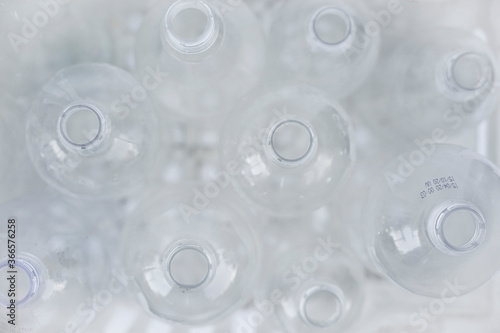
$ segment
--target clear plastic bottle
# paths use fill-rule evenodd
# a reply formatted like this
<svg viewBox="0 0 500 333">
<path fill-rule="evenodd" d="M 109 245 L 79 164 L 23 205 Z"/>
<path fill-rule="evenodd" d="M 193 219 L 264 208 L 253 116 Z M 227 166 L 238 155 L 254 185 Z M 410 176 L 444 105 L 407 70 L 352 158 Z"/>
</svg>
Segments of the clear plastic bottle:
<svg viewBox="0 0 500 333">
<path fill-rule="evenodd" d="M 85 62 L 110 62 L 112 57 L 111 38 L 109 30 L 99 15 L 88 10 L 88 2 L 83 3 L 70 1 L 44 1 L 36 2 L 7 0 L 0 3 L 0 30 L 2 37 L 2 47 L 0 51 L 0 84 L 3 88 L 21 98 L 30 101 L 48 78 L 56 72 L 66 67 Z"/>
<path fill-rule="evenodd" d="M 63 202 L 60 198 L 37 192 L 35 196 L 22 197 L 0 207 L 1 228 L 0 233 L 0 273 L 2 277 L 0 284 L 0 302 L 1 308 L 0 331 L 5 332 L 62 332 L 69 327 L 73 330 L 82 329 L 92 318 L 92 304 L 87 303 L 102 286 L 109 276 L 106 253 L 99 243 L 94 241 L 96 235 L 92 233 L 85 215 L 81 210 Z M 15 325 L 8 323 L 14 319 Z"/>
<path fill-rule="evenodd" d="M 367 319 L 363 325 L 356 330 L 356 332 L 363 333 L 417 333 L 421 332 L 432 333 L 445 332 L 442 327 L 440 320 L 430 321 L 424 321 L 425 325 L 422 325 L 419 321 L 416 325 L 413 320 L 408 318 L 413 316 L 413 312 L 398 312 L 398 310 L 393 311 L 389 311 L 386 309 L 380 309 L 382 310 Z"/>
<path fill-rule="evenodd" d="M 451 135 L 472 127 L 488 117 L 494 111 L 498 101 L 498 90 L 495 83 L 499 73 L 495 55 L 486 41 L 470 32 L 451 28 L 436 29 L 421 31 L 418 35 L 397 45 L 390 56 L 383 62 L 377 74 L 385 89 L 381 93 L 385 100 L 385 107 L 365 119 L 378 119 L 378 125 L 386 132 L 392 129 L 408 137 L 428 136 L 435 128 L 441 128 Z"/>
<path fill-rule="evenodd" d="M 4 116 L 0 112 L 0 153 L 2 157 L 0 160 L 0 181 L 4 179 L 5 172 L 8 164 L 11 160 L 12 156 L 10 149 L 7 144 L 8 140 L 7 130 L 8 126 L 4 120 Z"/>
<path fill-rule="evenodd" d="M 20 196 L 29 191 L 31 192 L 44 186 L 44 183 L 40 180 L 29 159 L 24 138 L 25 130 L 24 132 L 26 115 L 22 108 L 14 97 L 4 91 L 0 92 L 0 196 L 0 204 Z"/>
<path fill-rule="evenodd" d="M 182 190 L 173 194 L 160 193 L 156 192 L 154 200 L 146 200 L 145 205 L 139 205 L 125 231 L 122 240 L 121 254 L 123 271 L 134 281 L 134 294 L 138 295 L 142 305 L 158 317 L 174 323 L 189 325 L 201 325 L 210 323 L 227 315 L 247 301 L 253 289 L 259 267 L 260 256 L 251 225 L 256 223 L 256 218 L 228 196 L 216 197 L 212 191 L 214 187 L 203 194 L 197 185 L 184 184 Z M 188 190 L 193 185 L 193 191 Z"/>
<path fill-rule="evenodd" d="M 338 217 L 341 221 L 345 221 L 341 230 L 340 230 L 344 236 L 342 244 L 347 244 L 357 255 L 371 274 L 376 275 L 380 273 L 373 263 L 366 250 L 366 245 L 360 235 L 363 234 L 364 226 L 362 222 L 364 219 L 364 212 L 366 205 L 364 198 L 368 187 L 381 172 L 387 164 L 400 154 L 410 150 L 415 149 L 415 142 L 403 136 L 395 137 L 393 133 L 382 134 L 366 124 L 361 122 L 362 120 L 354 117 L 353 121 L 357 121 L 353 126 L 354 132 L 353 136 L 356 141 L 356 159 L 353 165 L 346 181 L 342 183 L 338 191 L 342 194 L 335 198 L 334 204 L 338 211 Z M 446 138 L 439 139 L 435 137 L 440 143 Z"/>
<path fill-rule="evenodd" d="M 11 161 L 9 160 L 17 160 L 19 155 L 23 153 L 25 147 L 23 138 L 24 134 L 25 114 L 14 96 L 3 90 L 0 93 L 0 149 L 2 158 L 0 160 L 0 170 L 6 167 Z M 0 175 L 4 175 L 3 171 Z"/>
<path fill-rule="evenodd" d="M 33 102 L 28 119 L 26 131 L 28 148 L 32 160 L 37 170 L 45 181 L 60 191 L 83 198 L 102 198 L 122 195 L 126 194 L 138 186 L 151 168 L 158 150 L 158 126 L 153 106 L 144 87 L 125 71 L 105 64 L 86 64 L 66 68 L 54 75 L 45 85 Z M 151 81 L 155 78 L 151 76 L 147 79 Z"/>
<path fill-rule="evenodd" d="M 222 2 L 209 0 L 166 0 L 160 2 L 151 10 L 137 36 L 136 55 L 138 76 L 142 78 L 147 68 L 158 68 L 165 76 L 162 83 L 151 91 L 166 109 L 174 111 L 190 121 L 197 121 L 202 124 L 208 125 L 207 121 L 218 123 L 213 125 L 220 130 L 220 124 L 237 100 L 256 85 L 259 79 L 265 62 L 265 53 L 264 38 L 257 20 L 243 1 Z"/>
<path fill-rule="evenodd" d="M 134 46 L 136 41 L 135 37 L 141 26 L 146 16 L 159 0 L 147 0 L 143 1 L 129 0 L 110 0 L 108 3 L 108 9 L 110 12 L 110 19 L 115 23 L 110 27 L 113 38 L 115 53 L 115 64 L 120 67 L 130 71 L 134 71 L 135 65 Z"/>
<path fill-rule="evenodd" d="M 488 281 L 500 267 L 496 255 L 500 247 L 496 240 L 500 232 L 498 200 L 500 196 L 500 171 L 482 156 L 457 145 L 427 145 L 401 155 L 387 166 L 369 188 L 361 220 L 357 222 L 364 237 L 369 254 L 378 268 L 400 286 L 416 294 L 434 297 L 456 297 L 475 289 Z"/>
<path fill-rule="evenodd" d="M 327 91 L 334 99 L 340 99 L 350 94 L 360 86 L 372 71 L 377 61 L 380 35 L 367 30 L 367 23 L 374 20 L 369 16 L 369 12 L 362 1 L 318 0 L 309 1 L 293 0 L 284 4 L 277 14 L 270 33 L 269 44 L 270 63 L 269 71 L 274 72 L 278 78 L 295 80 L 316 86 Z"/>
<path fill-rule="evenodd" d="M 354 148 L 351 141 L 351 131 L 348 119 L 340 105 L 326 97 L 324 93 L 312 87 L 304 85 L 293 85 L 256 91 L 245 98 L 236 108 L 226 122 L 221 139 L 221 154 L 223 167 L 230 172 L 233 179 L 233 185 L 241 196 L 251 204 L 273 215 L 291 216 L 318 208 L 333 196 L 337 187 L 348 172 L 354 157 Z"/>
<path fill-rule="evenodd" d="M 317 244 L 303 246 L 290 251 L 277 263 L 270 277 L 268 288 L 268 302 L 274 302 L 276 316 L 279 318 L 286 332 L 345 332 L 358 318 L 363 308 L 364 291 L 363 287 L 364 279 L 364 271 L 353 256 L 337 247 L 330 244 L 322 238 L 318 238 Z"/>
</svg>

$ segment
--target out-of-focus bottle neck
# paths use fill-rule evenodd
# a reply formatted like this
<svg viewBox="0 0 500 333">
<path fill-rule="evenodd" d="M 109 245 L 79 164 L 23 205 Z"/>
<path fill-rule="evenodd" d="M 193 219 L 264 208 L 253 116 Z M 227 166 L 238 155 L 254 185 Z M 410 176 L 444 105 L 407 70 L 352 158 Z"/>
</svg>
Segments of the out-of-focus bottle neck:
<svg viewBox="0 0 500 333">
<path fill-rule="evenodd" d="M 333 6 L 328 6 L 320 9 L 313 15 L 310 21 L 309 26 L 308 42 L 313 48 L 330 53 L 339 53 L 346 52 L 353 47 L 358 30 L 353 17 L 341 8 Z"/>
<path fill-rule="evenodd" d="M 488 57 L 480 53 L 464 51 L 465 52 L 455 52 L 444 57 L 441 65 L 436 72 L 438 82 L 441 82 L 447 96 L 456 101 L 464 101 L 472 99 L 478 99 L 487 94 L 493 89 L 494 73 L 494 69 L 493 65 Z"/>
<path fill-rule="evenodd" d="M 0 263 L 0 272 L 6 273 L 2 275 L 6 284 L 0 291 L 0 303 L 4 306 L 9 306 L 14 298 L 16 306 L 23 307 L 28 305 L 38 298 L 42 291 L 45 281 L 45 277 L 43 264 L 39 260 L 33 256 L 28 254 L 19 254 L 14 261 L 6 256 Z"/>
<path fill-rule="evenodd" d="M 301 317 L 304 322 L 313 327 L 320 328 L 326 328 L 334 326 L 341 318 L 344 312 L 344 296 L 341 290 L 336 286 L 329 284 L 319 282 L 312 285 L 301 295 L 299 303 L 299 312 Z"/>
</svg>

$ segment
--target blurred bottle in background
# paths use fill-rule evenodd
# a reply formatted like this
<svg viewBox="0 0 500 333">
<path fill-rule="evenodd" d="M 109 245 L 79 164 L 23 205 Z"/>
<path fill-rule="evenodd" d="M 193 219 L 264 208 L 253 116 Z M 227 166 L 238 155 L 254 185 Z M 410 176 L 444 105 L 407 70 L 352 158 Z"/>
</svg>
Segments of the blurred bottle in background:
<svg viewBox="0 0 500 333">
<path fill-rule="evenodd" d="M 0 92 L 0 204 L 8 201 L 24 194 L 39 190 L 45 186 L 34 169 L 27 153 L 25 137 L 25 129 L 26 113 L 13 96 L 4 91 Z"/>
<path fill-rule="evenodd" d="M 6 0 L 0 4 L 0 34 L 2 41 L 0 51 L 0 86 L 24 101 L 26 106 L 48 78 L 56 71 L 69 66 L 85 62 L 106 62 L 111 61 L 112 53 L 110 34 L 102 15 L 103 11 L 95 12 L 95 2 L 72 2 L 52 0 L 46 0 L 38 2 Z"/>
<path fill-rule="evenodd" d="M 193 140 L 192 145 L 209 145 L 216 146 L 219 132 L 223 121 L 238 99 L 255 86 L 260 78 L 263 69 L 265 58 L 264 38 L 258 22 L 244 2 L 238 1 L 229 3 L 207 0 L 168 0 L 160 2 L 150 11 L 136 37 L 136 63 L 137 76 L 143 78 L 149 68 L 161 73 L 162 81 L 159 85 L 151 88 L 151 92 L 164 109 L 179 114 L 178 121 L 186 123 L 188 140 Z M 207 137 L 214 137 L 207 142 Z"/>
<path fill-rule="evenodd" d="M 380 93 L 384 100 L 383 106 L 374 110 L 367 110 L 364 119 L 371 126 L 376 128 L 379 136 L 389 136 L 393 133 L 410 138 L 427 137 L 436 129 L 443 129 L 449 136 L 473 127 L 491 115 L 497 106 L 498 98 L 497 80 L 498 72 L 496 57 L 487 42 L 470 32 L 451 28 L 439 28 L 420 32 L 418 36 L 397 45 L 392 49 L 392 53 L 380 65 L 376 75 L 380 77 L 379 81 L 384 87 Z"/>
<path fill-rule="evenodd" d="M 362 1 L 315 0 L 313 1 L 288 1 L 277 13 L 270 32 L 268 48 L 270 61 L 268 71 L 279 79 L 288 79 L 316 86 L 326 91 L 335 99 L 342 99 L 355 91 L 370 74 L 377 61 L 379 45 L 379 31 L 371 31 L 368 22 L 372 21 L 368 10 Z M 373 24 L 381 28 L 373 19 Z"/>
<path fill-rule="evenodd" d="M 111 0 L 106 3 L 110 13 L 109 18 L 112 23 L 110 29 L 112 36 L 113 47 L 115 50 L 113 62 L 114 65 L 125 69 L 133 73 L 135 66 L 135 53 L 134 51 L 136 35 L 148 13 L 160 0 L 148 0 L 144 1 L 128 0 Z"/>
<path fill-rule="evenodd" d="M 32 332 L 63 331 L 69 327 L 74 330 L 83 328 L 91 318 L 83 310 L 93 305 L 88 303 L 111 277 L 111 269 L 107 264 L 109 260 L 102 244 L 96 240 L 97 234 L 93 232 L 88 219 L 81 209 L 64 202 L 61 198 L 41 192 L 33 196 L 22 197 L 1 206 L 0 211 L 2 226 L 0 233 L 0 273 L 3 277 L 0 284 L 0 302 L 2 306 L 2 316 L 0 323 L 3 332 Z M 15 325 L 9 324 L 11 309 L 7 308 L 12 303 L 11 299 L 15 299 Z M 11 293 L 13 283 L 15 296 Z"/>
<path fill-rule="evenodd" d="M 269 276 L 267 299 L 255 301 L 263 306 L 274 309 L 274 315 L 278 317 L 286 332 L 345 332 L 358 319 L 363 307 L 364 292 L 363 288 L 364 280 L 364 271 L 354 257 L 334 244 L 326 236 L 318 239 L 316 243 L 308 242 L 308 246 L 299 246 L 288 252 L 275 264 L 275 268 Z"/>
</svg>

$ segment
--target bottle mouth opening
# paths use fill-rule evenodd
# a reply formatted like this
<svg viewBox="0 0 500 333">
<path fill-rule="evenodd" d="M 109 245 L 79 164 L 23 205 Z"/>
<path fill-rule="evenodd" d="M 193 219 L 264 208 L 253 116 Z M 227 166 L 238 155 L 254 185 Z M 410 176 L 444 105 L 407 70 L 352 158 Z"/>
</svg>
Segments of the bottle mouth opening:
<svg viewBox="0 0 500 333">
<path fill-rule="evenodd" d="M 329 285 L 319 284 L 321 285 L 316 285 L 306 290 L 301 297 L 299 307 L 300 313 L 302 320 L 312 326 L 320 328 L 326 328 L 335 325 L 340 319 L 343 313 L 343 294 L 339 289 Z"/>
<path fill-rule="evenodd" d="M 0 303 L 4 306 L 8 306 L 11 304 L 11 300 L 14 299 L 16 306 L 23 306 L 30 302 L 30 300 L 34 299 L 40 288 L 40 276 L 35 266 L 26 259 L 16 258 L 14 264 L 6 256 L 0 263 L 0 276 L 2 277 L 0 285 Z"/>
<path fill-rule="evenodd" d="M 85 103 L 79 103 L 67 107 L 62 113 L 59 119 L 58 127 L 59 135 L 62 141 L 67 147 L 81 151 L 89 150 L 98 146 L 103 141 L 105 129 L 105 119 L 104 117 L 98 108 L 91 104 Z"/>
<path fill-rule="evenodd" d="M 432 242 L 441 252 L 451 255 L 458 255 L 468 253 L 476 249 L 484 242 L 486 235 L 486 222 L 484 217 L 479 208 L 469 202 L 462 202 L 450 201 L 441 204 L 434 208 L 429 221 L 428 230 L 429 235 Z"/>
<path fill-rule="evenodd" d="M 324 46 L 330 48 L 336 48 L 346 43 L 354 33 L 355 28 L 351 16 L 342 9 L 337 7 L 325 7 L 316 12 L 311 21 L 311 28 L 312 34 L 315 40 Z"/>
<path fill-rule="evenodd" d="M 488 86 L 493 81 L 493 66 L 488 57 L 478 53 L 472 52 L 463 52 L 453 56 L 448 62 L 446 75 L 449 88 L 456 92 L 472 92 L 480 90 Z"/>
<path fill-rule="evenodd" d="M 164 22 L 164 32 L 167 42 L 171 47 L 179 52 L 186 54 L 199 54 L 209 49 L 215 42 L 218 36 L 219 27 L 218 22 L 211 7 L 205 1 L 199 0 L 179 0 L 172 5 L 167 11 Z"/>
<path fill-rule="evenodd" d="M 167 251 L 167 256 L 165 262 L 165 274 L 169 282 L 173 285 L 185 291 L 191 291 L 205 286 L 211 279 L 215 271 L 214 258 L 212 251 L 204 246 L 194 243 L 179 243 Z"/>
<path fill-rule="evenodd" d="M 279 122 L 272 127 L 268 135 L 267 146 L 268 155 L 277 163 L 288 166 L 295 166 L 305 163 L 312 155 L 317 145 L 317 140 L 311 125 L 310 125 L 304 121 L 293 119 L 287 119 Z"/>
</svg>

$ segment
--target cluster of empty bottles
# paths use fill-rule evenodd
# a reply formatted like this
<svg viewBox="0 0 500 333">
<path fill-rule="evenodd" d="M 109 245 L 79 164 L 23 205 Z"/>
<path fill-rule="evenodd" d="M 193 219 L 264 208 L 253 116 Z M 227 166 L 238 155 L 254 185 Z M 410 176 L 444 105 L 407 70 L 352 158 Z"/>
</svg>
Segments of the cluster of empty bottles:
<svg viewBox="0 0 500 333">
<path fill-rule="evenodd" d="M 86 332 L 99 317 L 95 302 L 104 307 L 124 295 L 176 332 L 184 327 L 214 326 L 213 332 L 379 332 L 371 319 L 376 308 L 386 306 L 367 296 L 369 281 L 386 281 L 404 297 L 386 303 L 394 308 L 425 295 L 444 304 L 487 283 L 500 267 L 500 171 L 479 143 L 498 107 L 498 67 L 490 36 L 481 30 L 438 27 L 407 30 L 402 22 L 425 12 L 425 2 L 390 0 L 377 12 L 366 1 L 328 0 L 290 0 L 272 3 L 262 11 L 270 18 L 264 23 L 257 2 L 237 0 L 79 1 L 43 0 L 37 3 L 9 0 L 0 2 L 0 276 L 1 332 Z M 406 332 L 431 332 L 433 323 L 418 315 L 402 319 Z"/>
</svg>

